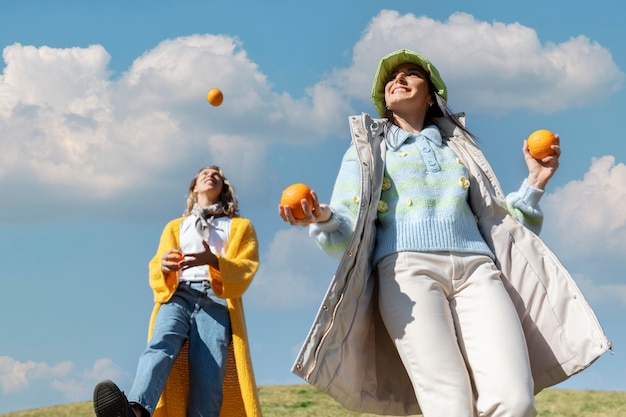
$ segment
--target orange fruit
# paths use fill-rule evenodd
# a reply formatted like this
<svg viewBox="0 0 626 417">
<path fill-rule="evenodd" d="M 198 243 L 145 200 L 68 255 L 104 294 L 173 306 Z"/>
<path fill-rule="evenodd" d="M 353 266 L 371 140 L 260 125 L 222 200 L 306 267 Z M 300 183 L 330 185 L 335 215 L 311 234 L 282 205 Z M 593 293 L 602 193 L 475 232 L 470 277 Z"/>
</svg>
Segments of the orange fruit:
<svg viewBox="0 0 626 417">
<path fill-rule="evenodd" d="M 301 202 L 305 198 L 312 209 L 313 207 L 313 200 L 310 193 L 311 189 L 305 184 L 299 183 L 295 183 L 284 189 L 281 196 L 280 205 L 289 206 L 295 219 L 303 219 L 305 216 Z"/>
<path fill-rule="evenodd" d="M 169 261 L 179 263 L 184 260 L 184 255 L 180 253 L 172 252 L 168 255 L 168 259 Z"/>
<path fill-rule="evenodd" d="M 555 136 L 550 130 L 540 129 L 542 130 L 537 130 L 530 134 L 527 140 L 530 154 L 535 158 L 540 160 L 555 153 L 555 152 L 550 146 L 558 144 Z"/>
<path fill-rule="evenodd" d="M 222 104 L 223 100 L 223 96 L 222 92 L 218 89 L 217 88 L 213 88 L 208 91 L 207 96 L 207 100 L 210 104 L 214 106 L 218 106 Z"/>
</svg>

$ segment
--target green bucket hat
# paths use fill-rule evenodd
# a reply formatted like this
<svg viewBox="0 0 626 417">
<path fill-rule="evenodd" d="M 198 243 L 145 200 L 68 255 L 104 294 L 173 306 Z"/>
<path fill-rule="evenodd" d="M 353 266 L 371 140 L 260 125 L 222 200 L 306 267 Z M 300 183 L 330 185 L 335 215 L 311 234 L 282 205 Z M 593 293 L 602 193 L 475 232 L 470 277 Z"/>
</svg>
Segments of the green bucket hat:
<svg viewBox="0 0 626 417">
<path fill-rule="evenodd" d="M 417 64 L 427 72 L 431 82 L 434 86 L 437 94 L 447 101 L 447 89 L 438 71 L 427 58 L 416 52 L 406 49 L 401 49 L 384 56 L 381 60 L 375 75 L 372 90 L 372 101 L 376 110 L 381 117 L 384 117 L 386 112 L 385 97 L 385 87 L 393 70 L 403 63 L 413 63 Z"/>
</svg>

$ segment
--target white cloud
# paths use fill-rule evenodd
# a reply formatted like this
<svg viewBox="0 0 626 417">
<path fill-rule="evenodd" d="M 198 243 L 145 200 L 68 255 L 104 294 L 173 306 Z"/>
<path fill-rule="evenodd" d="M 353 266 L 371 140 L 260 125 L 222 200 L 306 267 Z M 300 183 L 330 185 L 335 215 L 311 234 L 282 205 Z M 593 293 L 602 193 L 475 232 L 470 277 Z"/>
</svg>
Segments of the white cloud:
<svg viewBox="0 0 626 417">
<path fill-rule="evenodd" d="M 264 171 L 264 160 L 266 156 L 266 144 L 250 138 L 234 135 L 218 134 L 216 135 L 210 135 L 207 139 L 207 146 L 208 150 L 205 158 L 209 164 L 217 164 L 222 168 L 229 179 L 235 186 L 237 194 L 241 196 L 241 192 L 252 192 L 246 179 L 246 174 L 251 173 L 260 173 Z"/>
<path fill-rule="evenodd" d="M 242 190 L 267 190 L 268 184 L 258 172 L 272 172 L 269 146 L 311 144 L 335 135 L 346 136 L 346 116 L 352 112 L 352 100 L 363 100 L 368 106 L 372 77 L 379 57 L 398 47 L 411 47 L 429 56 L 438 66 L 450 88 L 453 106 L 471 101 L 471 108 L 501 109 L 526 107 L 544 112 L 595 101 L 619 88 L 623 77 L 605 48 L 581 36 L 560 44 L 541 43 L 535 31 L 518 23 L 483 22 L 463 13 L 453 14 L 446 22 L 384 10 L 372 20 L 354 49 L 350 68 L 328 69 L 330 76 L 306 88 L 303 98 L 275 91 L 271 81 L 249 57 L 237 38 L 214 35 L 195 35 L 165 40 L 136 59 L 128 70 L 113 78 L 108 66 L 111 57 L 100 44 L 82 48 L 54 48 L 12 44 L 2 50 L 6 66 L 0 77 L 0 194 L 11 197 L 2 199 L 0 206 L 7 219 L 28 218 L 42 213 L 36 207 L 41 199 L 47 202 L 46 216 L 50 218 L 88 212 L 102 216 L 122 210 L 120 200 L 127 207 L 141 207 L 157 190 L 208 162 L 237 167 L 236 185 Z M 215 86 L 222 90 L 225 98 L 222 106 L 212 107 L 205 100 L 206 91 Z M 106 210 L 113 203 L 119 210 Z"/>
<path fill-rule="evenodd" d="M 617 255 L 623 258 L 626 254 L 624 243 L 626 239 L 626 172 L 626 165 L 620 163 L 616 164 L 613 155 L 593 159 L 589 170 L 581 181 L 573 181 L 545 196 L 542 202 L 546 219 L 544 230 L 559 247 L 559 252 L 567 253 L 570 258 L 596 256 L 601 252 L 606 256 Z"/>
<path fill-rule="evenodd" d="M 26 46 L 17 43 L 6 47 L 3 51 L 3 57 L 6 64 L 4 75 L 1 79 L 6 100 L 0 110 L 0 114 L 7 115 L 8 104 L 32 105 L 56 109 L 57 111 L 85 115 L 102 108 L 102 102 L 106 95 L 109 73 L 107 67 L 110 57 L 101 45 L 93 45 L 86 48 L 72 48 L 58 49 L 45 46 L 40 47 Z"/>
<path fill-rule="evenodd" d="M 519 23 L 483 22 L 466 13 L 455 13 L 445 22 L 411 14 L 400 15 L 397 11 L 383 11 L 371 21 L 361 40 L 354 47 L 353 65 L 349 69 L 336 73 L 336 85 L 369 102 L 373 75 L 380 58 L 396 49 L 407 48 L 422 53 L 432 61 L 440 72 L 449 89 L 449 99 L 454 108 L 466 108 L 494 110 L 524 108 L 547 113 L 574 107 L 589 105 L 612 94 L 621 88 L 625 76 L 617 67 L 607 49 L 583 36 L 576 36 L 563 43 L 541 42 L 535 30 Z"/>
<path fill-rule="evenodd" d="M 96 360 L 90 369 L 78 370 L 72 362 L 64 361 L 52 366 L 44 362 L 36 362 L 32 361 L 22 362 L 7 356 L 0 356 L 0 387 L 3 394 L 16 394 L 20 392 L 27 392 L 37 385 L 40 395 L 49 396 L 55 392 L 61 392 L 65 401 L 83 401 L 90 396 L 96 383 L 104 379 L 127 382 L 129 375 L 109 359 L 105 358 Z"/>
<path fill-rule="evenodd" d="M 33 362 L 35 361 L 20 362 L 8 356 L 0 356 L 0 384 L 3 393 L 8 393 L 28 389 L 32 383 L 38 380 L 60 378 L 65 377 L 73 371 L 73 364 L 67 361 L 54 365 L 49 365 L 43 362 Z"/>
<path fill-rule="evenodd" d="M 344 125 L 342 105 L 332 90 L 321 85 L 309 89 L 310 96 L 296 100 L 287 94 L 276 94 L 256 64 L 249 59 L 236 38 L 210 35 L 194 35 L 164 41 L 135 60 L 130 69 L 113 81 L 107 66 L 110 58 L 102 46 L 63 49 L 15 44 L 4 48 L 5 71 L 0 77 L 0 123 L 2 152 L 0 156 L 0 194 L 13 196 L 2 201 L 7 213 L 22 211 L 34 194 L 49 201 L 47 214 L 52 216 L 52 208 L 69 200 L 74 202 L 61 210 L 78 210 L 123 198 L 142 199 L 140 193 L 168 182 L 177 171 L 188 171 L 190 165 L 202 166 L 209 161 L 227 166 L 237 159 L 237 169 L 244 173 L 267 171 L 265 156 L 270 144 L 283 142 L 302 143 L 317 141 L 331 129 L 329 122 Z M 221 88 L 225 97 L 223 104 L 216 108 L 206 103 L 206 92 L 213 87 Z M 259 175 L 242 175 L 241 188 L 253 188 L 259 184 Z M 20 193 L 26 186 L 30 193 Z"/>
<path fill-rule="evenodd" d="M 127 373 L 118 365 L 108 358 L 102 358 L 94 361 L 93 366 L 89 369 L 87 369 L 82 372 L 82 376 L 85 380 L 92 381 L 100 381 L 105 379 L 116 380 L 126 377 Z"/>
<path fill-rule="evenodd" d="M 50 382 L 50 386 L 54 389 L 62 393 L 65 399 L 72 402 L 81 401 L 91 397 L 93 391 L 93 387 L 99 382 L 105 379 L 112 380 L 119 384 L 121 381 L 126 382 L 130 376 L 110 359 L 105 358 L 95 360 L 92 368 L 83 370 L 72 374 L 65 378 L 57 378 Z"/>
</svg>

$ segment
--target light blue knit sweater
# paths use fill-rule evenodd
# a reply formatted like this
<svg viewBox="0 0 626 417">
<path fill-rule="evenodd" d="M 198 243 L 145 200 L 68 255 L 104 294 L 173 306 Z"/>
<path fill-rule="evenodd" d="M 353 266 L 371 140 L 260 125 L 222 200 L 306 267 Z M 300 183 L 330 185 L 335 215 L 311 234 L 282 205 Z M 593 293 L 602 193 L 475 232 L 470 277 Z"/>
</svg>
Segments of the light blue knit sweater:
<svg viewBox="0 0 626 417">
<path fill-rule="evenodd" d="M 417 136 L 392 126 L 385 138 L 387 147 L 383 186 L 378 207 L 378 220 L 376 242 L 372 262 L 375 263 L 386 255 L 404 251 L 432 252 L 437 251 L 455 251 L 494 256 L 479 231 L 475 218 L 467 201 L 469 182 L 467 169 L 453 151 L 444 143 L 437 127 L 433 125 L 425 128 Z M 359 205 L 360 168 L 355 148 L 351 146 L 344 156 L 332 195 L 330 204 L 333 215 L 328 222 L 310 225 L 310 233 L 324 252 L 340 260 L 350 240 Z M 532 187 L 524 180 L 520 190 L 507 196 L 507 206 L 511 215 L 536 233 L 540 230 L 543 216 L 538 203 L 544 191 Z"/>
</svg>

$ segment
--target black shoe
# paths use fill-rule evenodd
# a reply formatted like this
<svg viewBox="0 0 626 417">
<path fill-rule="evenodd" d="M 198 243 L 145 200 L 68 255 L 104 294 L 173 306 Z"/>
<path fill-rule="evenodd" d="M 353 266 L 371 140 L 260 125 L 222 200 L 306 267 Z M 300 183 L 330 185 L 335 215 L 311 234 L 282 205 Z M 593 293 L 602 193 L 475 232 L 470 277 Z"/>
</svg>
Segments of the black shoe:
<svg viewBox="0 0 626 417">
<path fill-rule="evenodd" d="M 124 393 L 110 380 L 104 380 L 95 386 L 93 396 L 93 405 L 95 413 L 97 417 L 136 417 Z"/>
</svg>

